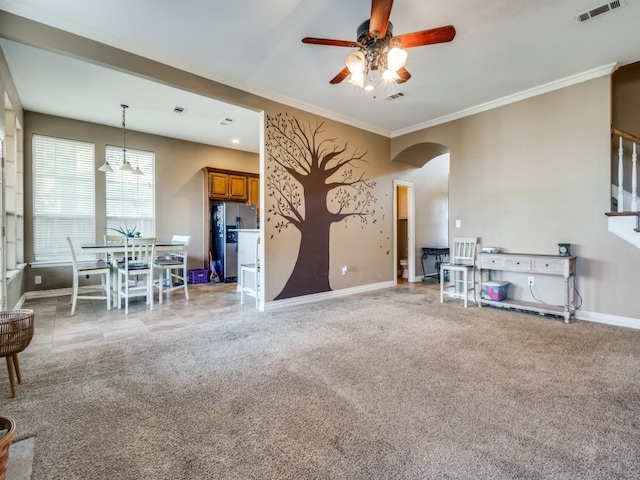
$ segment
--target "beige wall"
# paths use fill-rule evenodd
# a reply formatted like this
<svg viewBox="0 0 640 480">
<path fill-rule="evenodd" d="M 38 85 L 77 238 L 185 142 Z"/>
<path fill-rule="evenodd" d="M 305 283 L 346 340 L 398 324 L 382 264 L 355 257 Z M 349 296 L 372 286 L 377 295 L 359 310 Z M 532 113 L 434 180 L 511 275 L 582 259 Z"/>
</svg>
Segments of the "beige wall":
<svg viewBox="0 0 640 480">
<path fill-rule="evenodd" d="M 204 178 L 200 168 L 208 166 L 259 174 L 259 156 L 256 154 L 184 141 L 127 130 L 127 147 L 155 152 L 156 210 L 156 238 L 169 240 L 173 234 L 192 235 L 189 253 L 189 268 L 201 268 L 208 263 L 208 241 L 206 236 Z M 96 169 L 105 162 L 105 145 L 122 145 L 122 129 L 30 112 L 25 112 L 25 255 L 28 262 L 33 261 L 32 198 L 31 164 L 32 152 L 31 137 L 36 134 L 67 138 L 95 143 L 96 152 Z M 36 286 L 33 282 L 34 269 L 29 269 L 26 276 L 26 290 L 62 288 L 70 286 L 71 276 L 67 268 L 59 269 L 47 268 L 45 273 L 41 268 L 36 274 L 43 276 L 43 285 Z M 96 170 L 96 240 L 101 240 L 105 232 L 105 174 Z"/>
<path fill-rule="evenodd" d="M 287 113 L 315 127 L 318 122 L 324 122 L 324 133 L 322 138 L 334 138 L 340 146 L 347 142 L 350 148 L 366 154 L 362 170 L 376 183 L 373 193 L 377 197 L 376 212 L 365 225 L 354 217 L 335 224 L 331 227 L 329 279 L 332 291 L 393 280 L 395 271 L 393 264 L 393 182 L 395 173 L 410 167 L 394 165 L 389 160 L 389 139 L 384 137 L 275 103 L 270 103 L 265 114 L 272 116 Z M 266 265 L 265 300 L 269 301 L 275 298 L 284 286 L 292 271 L 298 255 L 300 236 L 296 228 L 290 227 L 278 233 L 273 222 L 265 218 L 265 257 Z M 265 186 L 267 204 L 263 210 L 267 212 L 273 200 Z M 341 266 L 348 266 L 348 273 L 345 277 L 341 273 Z"/>
<path fill-rule="evenodd" d="M 583 311 L 638 318 L 640 300 L 637 295 L 637 273 L 640 269 L 639 251 L 608 232 L 605 212 L 609 210 L 611 93 L 610 78 L 604 77 L 393 139 L 385 138 L 326 119 L 327 132 L 339 139 L 368 152 L 368 172 L 376 182 L 375 192 L 382 215 L 375 228 L 346 228 L 338 223 L 332 228 L 330 277 L 333 289 L 361 286 L 392 280 L 394 274 L 392 202 L 394 178 L 415 179 L 417 186 L 422 171 L 409 166 L 395 165 L 390 160 L 412 145 L 428 142 L 444 145 L 450 149 L 449 213 L 449 235 L 478 235 L 483 245 L 500 246 L 511 252 L 556 254 L 558 242 L 570 242 L 578 260 L 578 288 L 583 300 Z M 32 22 L 12 18 L 8 38 L 58 50 L 207 96 L 273 114 L 291 111 L 312 122 L 324 119 L 133 55 Z M 266 226 L 265 249 L 266 301 L 275 297 L 292 269 L 298 243 L 296 232 L 290 229 L 277 237 L 271 226 Z M 195 170 L 206 163 L 198 154 L 195 161 L 170 189 L 181 199 L 174 205 L 162 205 L 170 212 L 196 211 L 184 190 L 196 186 Z M 554 285 L 539 278 L 540 296 L 551 303 L 559 302 Z M 351 266 L 351 273 L 344 278 L 336 271 L 341 264 Z M 513 293 L 516 298 L 526 298 L 528 292 L 518 286 Z M 171 231 L 165 224 L 159 224 L 159 234 Z M 112 142 L 117 145 L 119 136 L 114 129 Z M 187 224 L 195 222 L 196 215 L 189 214 Z M 462 228 L 454 228 L 456 218 L 461 220 Z M 425 194 L 418 186 L 417 197 Z"/>
<path fill-rule="evenodd" d="M 582 309 L 588 312 L 638 318 L 640 298 L 637 294 L 640 255 L 639 250 L 608 232 L 605 212 L 609 211 L 610 166 L 609 162 L 611 90 L 610 77 L 603 77 L 393 139 L 391 149 L 392 156 L 417 142 L 435 142 L 450 146 L 449 235 L 479 236 L 483 246 L 500 246 L 509 252 L 557 254 L 557 242 L 572 243 L 572 253 L 578 256 L 578 290 L 583 299 Z M 556 291 L 557 285 L 540 277 L 535 285 L 540 297 L 550 303 L 561 303 L 562 299 Z M 516 298 L 530 299 L 528 289 L 522 286 L 522 278 L 511 278 L 516 287 L 512 292 Z M 461 228 L 455 228 L 455 219 L 461 219 Z"/>
</svg>

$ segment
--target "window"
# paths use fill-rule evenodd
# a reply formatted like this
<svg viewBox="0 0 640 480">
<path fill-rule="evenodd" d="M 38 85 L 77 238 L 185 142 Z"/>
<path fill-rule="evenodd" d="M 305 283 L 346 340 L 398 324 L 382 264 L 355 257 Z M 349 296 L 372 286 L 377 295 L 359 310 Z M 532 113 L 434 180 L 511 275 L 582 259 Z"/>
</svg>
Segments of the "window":
<svg viewBox="0 0 640 480">
<path fill-rule="evenodd" d="M 33 140 L 33 211 L 34 233 L 34 262 L 67 261 L 71 254 L 65 237 L 70 236 L 76 245 L 95 242 L 95 185 L 94 181 L 95 161 L 95 146 L 91 143 L 34 135 Z"/>
<path fill-rule="evenodd" d="M 151 152 L 127 149 L 127 161 L 140 170 L 143 174 L 137 174 L 129 172 L 124 172 L 120 169 L 106 173 L 106 225 L 108 229 L 135 229 L 142 236 L 155 236 L 154 166 L 155 154 Z M 121 158 L 122 154 L 121 147 L 106 146 L 106 158 Z M 110 162 L 113 166 L 114 162 Z"/>
</svg>

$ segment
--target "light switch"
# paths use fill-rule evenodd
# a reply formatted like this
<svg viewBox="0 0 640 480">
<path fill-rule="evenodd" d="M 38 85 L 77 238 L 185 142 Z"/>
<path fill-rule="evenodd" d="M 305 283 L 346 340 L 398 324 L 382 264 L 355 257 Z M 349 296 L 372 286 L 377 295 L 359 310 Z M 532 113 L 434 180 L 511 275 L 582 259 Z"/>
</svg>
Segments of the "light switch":
<svg viewBox="0 0 640 480">
<path fill-rule="evenodd" d="M 456 228 L 461 228 L 461 221 L 460 219 L 456 219 L 456 220 L 455 224 Z"/>
</svg>

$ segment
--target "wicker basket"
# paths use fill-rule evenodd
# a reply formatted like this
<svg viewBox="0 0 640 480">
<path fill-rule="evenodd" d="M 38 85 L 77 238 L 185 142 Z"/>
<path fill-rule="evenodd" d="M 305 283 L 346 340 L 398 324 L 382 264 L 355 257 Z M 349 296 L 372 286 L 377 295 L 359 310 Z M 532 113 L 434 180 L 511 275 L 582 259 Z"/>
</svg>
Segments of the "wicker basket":
<svg viewBox="0 0 640 480">
<path fill-rule="evenodd" d="M 17 354 L 22 351 L 29 345 L 34 333 L 34 314 L 33 310 L 21 309 L 23 310 L 0 311 L 0 357 L 6 357 L 12 396 L 16 397 L 16 391 L 13 376 L 14 369 L 19 383 L 21 383 L 21 378 Z"/>
<path fill-rule="evenodd" d="M 34 314 L 33 310 L 23 310 L 0 311 L 0 357 L 11 355 L 23 351 L 28 345 L 33 337 L 34 329 Z"/>
<path fill-rule="evenodd" d="M 5 480 L 5 476 L 8 464 L 9 453 L 11 442 L 15 433 L 15 422 L 11 418 L 0 416 L 0 431 L 5 430 L 7 431 L 0 439 L 0 480 Z"/>
</svg>

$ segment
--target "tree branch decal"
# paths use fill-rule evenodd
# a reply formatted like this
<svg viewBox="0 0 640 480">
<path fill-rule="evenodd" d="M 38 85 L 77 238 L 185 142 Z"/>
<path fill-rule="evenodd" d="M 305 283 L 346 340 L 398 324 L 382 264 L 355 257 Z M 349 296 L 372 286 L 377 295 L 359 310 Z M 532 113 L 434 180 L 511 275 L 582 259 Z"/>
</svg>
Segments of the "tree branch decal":
<svg viewBox="0 0 640 480">
<path fill-rule="evenodd" d="M 350 148 L 347 142 L 339 144 L 337 139 L 325 137 L 324 122 L 318 122 L 314 125 L 300 122 L 297 118 L 285 113 L 266 117 L 266 137 L 267 173 L 265 182 L 268 194 L 267 222 L 272 222 L 277 234 L 291 226 L 301 233 L 300 247 L 294 269 L 285 286 L 276 299 L 287 298 L 331 290 L 329 283 L 329 237 L 332 224 L 353 219 L 359 220 L 363 226 L 375 222 L 377 198 L 372 194 L 377 182 L 368 179 L 363 168 L 367 166 L 366 154 Z"/>
</svg>

